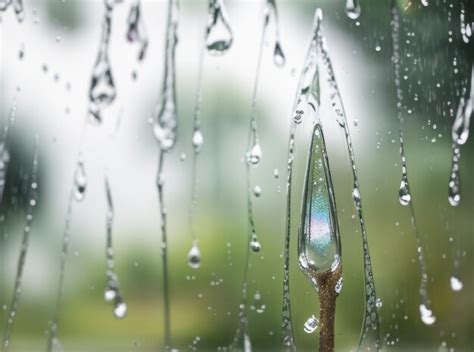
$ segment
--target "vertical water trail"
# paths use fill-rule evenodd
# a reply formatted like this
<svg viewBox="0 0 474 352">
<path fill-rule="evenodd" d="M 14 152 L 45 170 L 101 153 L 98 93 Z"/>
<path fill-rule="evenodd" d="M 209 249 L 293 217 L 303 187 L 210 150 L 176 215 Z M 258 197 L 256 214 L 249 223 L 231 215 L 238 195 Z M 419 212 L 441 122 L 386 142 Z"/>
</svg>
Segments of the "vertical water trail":
<svg viewBox="0 0 474 352">
<path fill-rule="evenodd" d="M 206 31 L 206 45 L 210 54 L 217 55 L 223 54 L 231 47 L 233 40 L 233 35 L 231 27 L 224 4 L 224 0 L 209 0 L 209 16 Z"/>
<path fill-rule="evenodd" d="M 363 212 L 359 181 L 354 152 L 348 124 L 347 117 L 340 92 L 338 87 L 330 57 L 328 52 L 326 40 L 322 33 L 322 29 L 318 33 L 318 46 L 322 56 L 321 59 L 326 72 L 330 90 L 330 94 L 331 103 L 336 114 L 340 120 L 339 122 L 344 131 L 347 150 L 349 157 L 351 166 L 353 186 L 352 196 L 357 213 L 361 230 L 363 249 L 364 265 L 365 309 L 362 330 L 359 343 L 359 348 L 380 350 L 380 342 L 379 321 L 376 303 L 376 293 L 369 247 Z"/>
<path fill-rule="evenodd" d="M 87 186 L 87 179 L 83 162 L 82 150 L 82 146 L 85 136 L 86 128 L 88 125 L 85 119 L 82 130 L 79 142 L 79 148 L 73 180 L 68 199 L 61 249 L 58 285 L 54 310 L 53 317 L 50 323 L 47 351 L 50 352 L 63 351 L 58 336 L 58 329 L 59 317 L 62 300 L 66 265 L 68 253 L 70 237 L 70 226 L 74 201 L 82 201 L 84 198 Z"/>
<path fill-rule="evenodd" d="M 176 141 L 177 119 L 177 115 L 175 69 L 175 53 L 177 41 L 178 13 L 178 0 L 168 0 L 167 27 L 166 31 L 164 73 L 160 100 L 155 110 L 155 114 L 153 124 L 153 132 L 159 146 L 159 152 L 157 178 L 156 183 L 158 195 L 158 205 L 160 209 L 161 231 L 161 246 L 163 281 L 164 309 L 164 328 L 165 350 L 171 349 L 171 332 L 170 315 L 168 277 L 167 242 L 167 232 L 166 211 L 163 194 L 164 180 L 163 170 L 165 154 L 172 149 Z"/>
<path fill-rule="evenodd" d="M 399 193 L 399 201 L 403 206 L 410 205 L 411 220 L 415 235 L 417 246 L 417 255 L 420 271 L 420 285 L 419 289 L 420 299 L 420 315 L 422 320 L 425 324 L 430 325 L 434 323 L 436 319 L 432 312 L 430 304 L 430 300 L 427 287 L 428 283 L 428 278 L 424 250 L 424 245 L 417 226 L 413 202 L 410 191 L 408 179 L 406 158 L 405 154 L 403 125 L 404 121 L 403 112 L 403 94 L 401 86 L 401 76 L 400 71 L 401 67 L 400 48 L 400 16 L 398 8 L 395 1 L 392 1 L 391 10 L 392 51 L 392 57 L 396 94 L 396 103 L 399 128 L 399 149 L 402 166 L 402 175 Z"/>
<path fill-rule="evenodd" d="M 74 201 L 83 201 L 87 187 L 87 176 L 85 170 L 82 151 L 83 144 L 88 125 L 87 121 L 101 122 L 101 117 L 100 112 L 102 108 L 111 104 L 114 100 L 116 94 L 108 58 L 108 49 L 111 32 L 111 24 L 113 7 L 119 1 L 115 0 L 104 0 L 105 11 L 102 26 L 102 31 L 98 54 L 96 63 L 93 69 L 89 94 L 90 105 L 89 106 L 89 119 L 84 120 L 80 135 L 78 151 L 72 186 L 70 190 L 65 218 L 60 259 L 59 278 L 53 317 L 50 323 L 47 351 L 49 352 L 62 350 L 58 335 L 58 325 L 63 292 L 66 265 L 67 261 L 70 237 L 70 226 Z"/>
<path fill-rule="evenodd" d="M 293 113 L 290 126 L 290 132 L 288 146 L 287 164 L 286 203 L 286 224 L 284 244 L 283 292 L 282 313 L 282 346 L 283 350 L 292 352 L 296 351 L 291 315 L 289 278 L 290 268 L 290 251 L 291 229 L 291 208 L 292 186 L 293 164 L 294 159 L 296 127 L 301 123 L 308 106 L 315 111 L 319 103 L 319 87 L 314 85 L 314 83 L 319 83 L 318 74 L 319 76 L 318 63 L 318 52 L 317 37 L 320 29 L 322 18 L 322 11 L 317 8 L 314 18 L 312 39 L 307 52 L 298 85 L 295 100 L 293 107 Z"/>
<path fill-rule="evenodd" d="M 252 197 L 253 193 L 251 183 L 251 167 L 256 167 L 260 164 L 262 156 L 262 151 L 258 140 L 257 119 L 257 98 L 265 39 L 270 18 L 273 13 L 276 31 L 273 56 L 275 64 L 281 67 L 285 62 L 285 57 L 280 43 L 278 23 L 278 14 L 275 0 L 268 0 L 265 5 L 263 23 L 257 61 L 252 98 L 247 146 L 245 158 L 246 174 L 247 207 L 248 227 L 248 240 L 245 261 L 245 265 L 241 291 L 242 296 L 238 316 L 240 322 L 231 347 L 233 350 L 242 349 L 245 351 L 251 351 L 251 342 L 248 333 L 247 306 L 247 280 L 250 261 L 250 249 L 257 254 L 261 249 L 261 245 L 258 239 L 254 218 Z M 258 191 L 255 195 L 260 194 Z"/>
<path fill-rule="evenodd" d="M 148 45 L 149 40 L 146 31 L 145 25 L 142 17 L 141 6 L 141 0 L 134 0 L 130 6 L 130 11 L 127 20 L 127 32 L 126 36 L 128 41 L 132 43 L 139 42 L 140 48 L 138 55 L 138 61 L 142 61 L 144 59 Z"/>
<path fill-rule="evenodd" d="M 114 268 L 114 256 L 112 239 L 112 234 L 114 214 L 114 210 L 111 190 L 109 181 L 106 174 L 104 179 L 107 204 L 106 223 L 106 231 L 107 235 L 106 242 L 106 263 L 107 269 L 106 273 L 107 279 L 107 284 L 104 295 L 106 302 L 111 302 L 114 306 L 114 316 L 120 319 L 125 317 L 127 312 L 127 306 L 120 291 L 118 276 L 117 275 Z"/>
<path fill-rule="evenodd" d="M 37 136 L 35 139 L 35 148 L 29 187 L 29 189 L 26 218 L 20 250 L 14 287 L 12 300 L 7 314 L 6 319 L 3 337 L 2 350 L 6 351 L 9 348 L 11 340 L 11 334 L 17 311 L 19 303 L 22 287 L 22 281 L 26 258 L 30 240 L 30 236 L 34 217 L 34 210 L 37 204 L 38 198 L 38 176 L 39 160 L 38 156 L 39 150 L 39 140 Z"/>
<path fill-rule="evenodd" d="M 461 145 L 464 145 L 467 141 L 469 136 L 470 120 L 473 114 L 474 102 L 474 62 L 471 67 L 470 87 L 469 90 L 463 89 L 460 99 L 455 119 L 452 128 L 452 140 L 453 138 L 452 148 L 453 152 L 451 172 L 449 182 L 448 197 L 449 203 L 453 206 L 458 206 L 461 200 L 460 187 L 460 169 L 459 165 L 461 154 Z"/>
<path fill-rule="evenodd" d="M 102 122 L 101 110 L 109 105 L 115 100 L 116 92 L 108 55 L 108 51 L 111 33 L 112 19 L 113 9 L 116 3 L 116 0 L 104 0 L 105 11 L 102 26 L 102 31 L 98 54 L 95 65 L 93 69 L 89 93 L 89 116 L 92 121 L 98 123 Z"/>
</svg>

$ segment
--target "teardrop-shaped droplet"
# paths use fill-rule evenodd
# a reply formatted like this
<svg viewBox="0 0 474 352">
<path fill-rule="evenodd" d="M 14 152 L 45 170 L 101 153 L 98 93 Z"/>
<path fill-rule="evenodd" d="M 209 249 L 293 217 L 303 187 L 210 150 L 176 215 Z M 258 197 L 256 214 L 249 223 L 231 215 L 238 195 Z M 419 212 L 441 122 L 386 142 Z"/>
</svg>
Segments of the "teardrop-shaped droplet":
<svg viewBox="0 0 474 352">
<path fill-rule="evenodd" d="M 223 0 L 210 0 L 209 5 L 209 15 L 206 33 L 206 44 L 208 51 L 212 54 L 222 54 L 228 50 L 231 46 L 233 41 L 233 36 L 232 31 L 226 12 L 224 5 Z"/>
<path fill-rule="evenodd" d="M 14 0 L 14 6 L 13 4 L 14 11 L 16 15 L 18 22 L 23 22 L 25 15 L 23 3 L 23 0 Z"/>
<path fill-rule="evenodd" d="M 463 289 L 463 285 L 462 281 L 460 281 L 457 277 L 453 276 L 451 276 L 450 281 L 451 289 L 454 291 L 460 291 Z"/>
<path fill-rule="evenodd" d="M 313 314 L 311 317 L 307 319 L 304 325 L 304 331 L 309 334 L 315 332 L 319 325 L 319 320 Z"/>
<path fill-rule="evenodd" d="M 166 151 L 172 149 L 176 141 L 177 127 L 176 81 L 175 78 L 176 74 L 175 59 L 175 55 L 177 42 L 178 12 L 178 2 L 173 0 L 170 5 L 169 21 L 167 31 L 165 53 L 165 60 L 164 75 L 162 84 L 160 100 L 155 108 L 153 126 L 153 132 L 161 150 Z"/>
<path fill-rule="evenodd" d="M 252 236 L 250 244 L 250 246 L 253 252 L 258 253 L 256 252 L 260 252 L 261 248 L 261 245 L 255 233 Z"/>
<path fill-rule="evenodd" d="M 358 0 L 347 0 L 345 9 L 346 13 L 349 18 L 354 20 L 358 18 L 360 18 L 359 17 L 361 13 L 361 9 Z"/>
<path fill-rule="evenodd" d="M 335 202 L 334 194 L 323 132 L 320 124 L 316 123 L 313 130 L 307 165 L 300 226 L 299 230 L 298 249 L 299 263 L 302 270 L 309 276 L 309 271 L 319 273 L 336 270 L 339 266 L 341 261 L 341 248 Z"/>
<path fill-rule="evenodd" d="M 256 142 L 250 151 L 247 155 L 247 162 L 253 166 L 255 166 L 259 165 L 260 162 L 262 157 L 262 150 L 258 142 Z"/>
<path fill-rule="evenodd" d="M 144 59 L 148 45 L 148 40 L 142 18 L 141 13 L 141 0 L 136 0 L 131 6 L 127 21 L 128 28 L 127 29 L 127 40 L 132 43 L 139 42 L 141 46 L 138 57 L 138 60 L 141 61 Z"/>
<path fill-rule="evenodd" d="M 118 302 L 114 307 L 114 316 L 119 319 L 123 319 L 127 314 L 127 306 L 125 302 Z"/>
<path fill-rule="evenodd" d="M 256 185 L 254 188 L 254 193 L 255 197 L 260 197 L 260 196 L 262 192 L 262 190 L 260 186 Z"/>
<path fill-rule="evenodd" d="M 400 204 L 405 206 L 409 204 L 411 200 L 411 196 L 409 188 L 408 181 L 404 179 L 403 178 L 400 185 L 399 194 L 399 200 Z"/>
<path fill-rule="evenodd" d="M 80 160 L 77 165 L 75 173 L 74 184 L 74 197 L 77 201 L 81 201 L 84 199 L 87 186 L 87 179 L 85 171 L 85 167 L 83 162 L 84 161 Z"/>
<path fill-rule="evenodd" d="M 194 148 L 195 153 L 199 153 L 201 151 L 204 140 L 202 133 L 200 129 L 196 129 L 194 132 L 192 139 L 192 143 Z"/>
<path fill-rule="evenodd" d="M 468 139 L 469 135 L 470 120 L 472 116 L 474 107 L 474 63 L 471 68 L 471 80 L 469 92 L 464 89 L 463 94 L 460 99 L 456 115 L 455 120 L 452 127 L 452 134 L 453 142 L 461 145 L 465 144 Z"/>
<path fill-rule="evenodd" d="M 112 11 L 113 7 L 106 4 L 105 14 L 102 26 L 102 35 L 97 58 L 92 74 L 89 95 L 90 105 L 89 112 L 91 121 L 98 123 L 102 122 L 101 110 L 111 104 L 115 99 L 116 95 L 116 91 L 108 56 L 108 50 L 111 28 Z"/>
<path fill-rule="evenodd" d="M 276 66 L 281 67 L 285 65 L 286 59 L 280 43 L 279 41 L 276 41 L 275 45 L 273 59 Z"/>
<path fill-rule="evenodd" d="M 427 325 L 431 325 L 435 323 L 436 319 L 432 312 L 426 305 L 422 304 L 419 307 L 420 312 L 420 316 L 423 323 Z"/>
<path fill-rule="evenodd" d="M 194 243 L 188 254 L 188 264 L 191 268 L 196 269 L 200 267 L 201 263 L 201 253 L 199 247 L 197 243 Z"/>
</svg>

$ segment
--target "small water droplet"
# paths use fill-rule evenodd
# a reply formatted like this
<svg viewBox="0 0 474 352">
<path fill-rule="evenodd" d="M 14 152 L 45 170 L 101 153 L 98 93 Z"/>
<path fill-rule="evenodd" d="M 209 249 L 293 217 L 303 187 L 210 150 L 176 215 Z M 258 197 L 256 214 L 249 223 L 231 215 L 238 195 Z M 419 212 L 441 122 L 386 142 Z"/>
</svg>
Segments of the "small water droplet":
<svg viewBox="0 0 474 352">
<path fill-rule="evenodd" d="M 450 278 L 450 282 L 451 288 L 452 290 L 458 292 L 456 291 L 460 291 L 463 289 L 463 285 L 462 281 L 460 281 L 457 277 L 453 276 Z"/>
<path fill-rule="evenodd" d="M 343 285 L 343 279 L 341 276 L 336 283 L 335 287 L 335 291 L 338 295 L 342 291 Z"/>
<path fill-rule="evenodd" d="M 375 304 L 377 308 L 381 308 L 383 305 L 383 303 L 381 299 L 379 297 L 378 299 L 377 297 L 376 302 Z"/>
<path fill-rule="evenodd" d="M 313 314 L 311 317 L 307 319 L 304 325 L 304 331 L 309 334 L 315 332 L 319 325 L 319 320 Z"/>
<path fill-rule="evenodd" d="M 196 129 L 194 132 L 192 140 L 192 142 L 194 149 L 195 153 L 199 153 L 201 151 L 204 140 L 202 133 L 200 129 Z"/>
<path fill-rule="evenodd" d="M 254 194 L 256 197 L 260 197 L 262 190 L 260 186 L 256 185 L 254 188 Z"/>
<path fill-rule="evenodd" d="M 260 162 L 262 157 L 262 151 L 260 146 L 258 142 L 256 142 L 249 153 L 247 153 L 247 162 L 252 165 L 255 166 L 259 165 Z"/>
<path fill-rule="evenodd" d="M 125 302 L 120 302 L 114 306 L 114 314 L 116 318 L 121 319 L 125 317 L 127 313 L 127 306 Z"/>
<path fill-rule="evenodd" d="M 191 268 L 196 269 L 200 267 L 201 263 L 201 253 L 199 247 L 197 243 L 194 243 L 190 250 L 188 254 L 188 264 Z"/>
<path fill-rule="evenodd" d="M 250 246 L 253 252 L 258 253 L 256 252 L 260 252 L 261 248 L 261 244 L 259 242 L 257 237 L 255 233 L 252 236 L 251 243 L 250 241 Z"/>
<path fill-rule="evenodd" d="M 276 41 L 275 45 L 273 58 L 274 60 L 275 65 L 276 65 L 279 67 L 281 67 L 285 65 L 286 59 L 280 43 L 279 41 Z"/>
<path fill-rule="evenodd" d="M 77 201 L 81 201 L 84 199 L 87 186 L 87 178 L 86 176 L 84 164 L 82 160 L 80 160 L 77 165 L 75 174 L 74 185 L 74 197 Z"/>
</svg>

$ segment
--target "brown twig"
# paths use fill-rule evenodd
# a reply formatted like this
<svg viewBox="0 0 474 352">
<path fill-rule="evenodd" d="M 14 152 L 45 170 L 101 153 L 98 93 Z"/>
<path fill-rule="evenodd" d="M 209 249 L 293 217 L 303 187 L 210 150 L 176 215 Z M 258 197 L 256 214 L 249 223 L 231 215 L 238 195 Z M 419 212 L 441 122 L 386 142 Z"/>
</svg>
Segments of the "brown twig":
<svg viewBox="0 0 474 352">
<path fill-rule="evenodd" d="M 316 273 L 315 277 L 318 287 L 318 291 L 320 303 L 320 328 L 319 351 L 322 352 L 334 352 L 334 332 L 335 324 L 336 300 L 338 293 L 335 288 L 338 281 L 342 276 L 342 265 L 341 265 L 334 271 L 330 271 L 323 273 Z"/>
</svg>

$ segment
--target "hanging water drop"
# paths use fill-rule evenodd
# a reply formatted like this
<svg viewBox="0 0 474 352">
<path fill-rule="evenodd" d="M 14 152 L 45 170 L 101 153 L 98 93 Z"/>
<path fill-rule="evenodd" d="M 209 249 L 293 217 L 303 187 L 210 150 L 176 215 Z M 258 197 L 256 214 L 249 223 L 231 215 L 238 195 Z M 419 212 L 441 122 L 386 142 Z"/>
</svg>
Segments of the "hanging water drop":
<svg viewBox="0 0 474 352">
<path fill-rule="evenodd" d="M 188 254 L 188 264 L 191 268 L 196 269 L 200 267 L 201 263 L 201 253 L 198 245 L 195 241 Z"/>
<path fill-rule="evenodd" d="M 162 83 L 161 94 L 159 101 L 154 111 L 153 132 L 161 150 L 165 152 L 173 148 L 176 140 L 177 120 L 176 85 L 175 55 L 177 42 L 178 14 L 178 4 L 177 0 L 170 0 L 168 7 L 168 13 L 164 65 L 164 75 Z"/>
<path fill-rule="evenodd" d="M 313 314 L 311 317 L 307 319 L 304 325 L 304 331 L 308 334 L 310 334 L 316 331 L 319 325 L 319 321 Z"/>
<path fill-rule="evenodd" d="M 361 13 L 361 9 L 359 4 L 359 0 L 346 0 L 345 12 L 349 18 L 354 20 L 358 19 Z"/>
<path fill-rule="evenodd" d="M 260 186 L 256 185 L 254 188 L 254 193 L 255 197 L 260 197 L 262 190 Z"/>
<path fill-rule="evenodd" d="M 209 8 L 208 21 L 206 33 L 206 45 L 209 52 L 215 55 L 224 53 L 231 47 L 233 40 L 233 34 L 227 15 L 223 0 L 209 0 Z"/>
<path fill-rule="evenodd" d="M 83 161 L 80 159 L 76 167 L 74 182 L 74 197 L 77 201 L 81 201 L 84 199 L 86 190 L 87 188 L 87 177 L 85 171 L 85 167 Z"/>
<path fill-rule="evenodd" d="M 195 153 L 199 153 L 201 151 L 204 140 L 202 133 L 200 129 L 196 129 L 194 132 L 192 139 L 192 143 L 194 148 Z"/>
<path fill-rule="evenodd" d="M 102 122 L 101 110 L 109 105 L 115 100 L 116 94 L 116 90 L 108 56 L 108 51 L 111 32 L 112 21 L 112 17 L 114 2 L 109 4 L 107 0 L 105 0 L 105 12 L 102 27 L 102 32 L 98 55 L 96 61 L 92 74 L 89 93 L 90 106 L 89 111 L 90 121 L 98 123 Z"/>
<path fill-rule="evenodd" d="M 128 27 L 126 36 L 128 41 L 132 43 L 139 42 L 140 44 L 140 48 L 138 56 L 138 60 L 141 61 L 144 59 L 148 45 L 148 39 L 142 17 L 141 12 L 141 0 L 135 0 L 131 5 L 130 10 L 127 21 Z"/>
<path fill-rule="evenodd" d="M 262 150 L 259 143 L 257 141 L 253 146 L 249 153 L 247 153 L 247 162 L 253 166 L 258 166 L 261 160 L 262 156 Z"/>
<path fill-rule="evenodd" d="M 427 325 L 431 325 L 435 323 L 436 319 L 432 312 L 429 308 L 427 308 L 425 304 L 421 304 L 419 307 L 420 314 L 422 322 Z"/>
<path fill-rule="evenodd" d="M 126 316 L 127 312 L 127 307 L 126 303 L 122 302 L 119 303 L 114 306 L 114 316 L 119 319 L 123 319 Z"/>
<path fill-rule="evenodd" d="M 410 204 L 411 198 L 410 189 L 409 191 L 408 181 L 402 179 L 399 190 L 399 200 L 400 204 L 405 206 L 409 204 Z"/>
<path fill-rule="evenodd" d="M 461 291 L 463 288 L 463 282 L 456 277 L 455 276 L 451 276 L 450 281 L 451 288 L 452 290 L 458 292 L 456 291 Z"/>
<path fill-rule="evenodd" d="M 275 65 L 276 65 L 279 67 L 281 67 L 285 65 L 286 58 L 285 57 L 283 50 L 279 41 L 278 40 L 275 44 L 273 57 Z"/>
<path fill-rule="evenodd" d="M 252 251 L 256 253 L 260 252 L 261 248 L 261 246 L 260 242 L 259 242 L 256 234 L 254 233 L 252 236 L 250 243 L 250 247 L 252 250 Z"/>
</svg>

